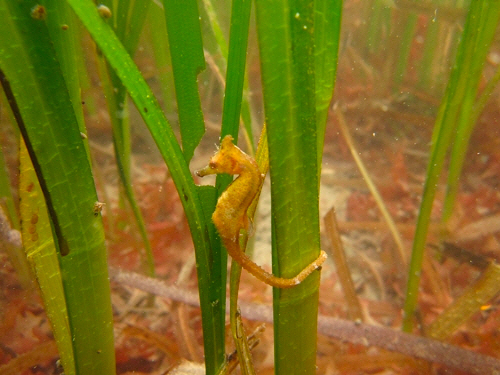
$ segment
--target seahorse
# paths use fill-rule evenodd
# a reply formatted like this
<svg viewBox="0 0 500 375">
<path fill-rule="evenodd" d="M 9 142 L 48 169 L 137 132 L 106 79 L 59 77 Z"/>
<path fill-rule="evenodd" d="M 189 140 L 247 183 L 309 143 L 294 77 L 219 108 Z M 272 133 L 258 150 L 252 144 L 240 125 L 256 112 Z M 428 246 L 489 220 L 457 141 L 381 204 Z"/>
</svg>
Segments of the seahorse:
<svg viewBox="0 0 500 375">
<path fill-rule="evenodd" d="M 223 138 L 220 148 L 210 160 L 208 165 L 195 173 L 201 177 L 208 175 L 225 173 L 238 176 L 227 188 L 218 199 L 215 210 L 212 216 L 212 220 L 229 255 L 246 270 L 258 279 L 271 286 L 281 288 L 289 288 L 299 284 L 313 272 L 320 267 L 327 257 L 325 252 L 321 251 L 317 259 L 308 265 L 293 278 L 280 278 L 266 271 L 250 259 L 241 248 L 239 240 L 241 230 L 249 230 L 250 222 L 247 212 L 255 197 L 260 193 L 260 189 L 264 176 L 261 172 L 255 160 L 232 143 L 233 139 L 230 134 Z"/>
</svg>

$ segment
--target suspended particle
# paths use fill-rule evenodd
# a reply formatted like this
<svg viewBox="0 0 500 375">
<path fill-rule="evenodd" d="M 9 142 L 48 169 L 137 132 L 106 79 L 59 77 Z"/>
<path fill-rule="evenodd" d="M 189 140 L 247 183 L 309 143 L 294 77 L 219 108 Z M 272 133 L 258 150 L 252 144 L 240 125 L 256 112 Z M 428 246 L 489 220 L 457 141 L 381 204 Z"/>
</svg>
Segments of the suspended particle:
<svg viewBox="0 0 500 375">
<path fill-rule="evenodd" d="M 61 27 L 61 29 L 65 31 L 66 30 L 68 30 L 69 26 L 65 24 L 64 23 Z"/>
<path fill-rule="evenodd" d="M 40 20 L 45 20 L 47 13 L 46 15 L 46 11 L 45 7 L 39 4 L 36 4 L 31 10 L 31 16 L 33 19 Z"/>
<path fill-rule="evenodd" d="M 95 202 L 93 208 L 94 216 L 98 216 L 99 214 L 102 210 L 105 204 L 106 203 L 99 202 Z"/>
<path fill-rule="evenodd" d="M 482 305 L 480 308 L 481 311 L 489 311 L 494 307 L 490 304 L 485 304 L 487 305 Z"/>
<path fill-rule="evenodd" d="M 97 9 L 100 16 L 105 19 L 108 19 L 112 17 L 112 13 L 110 9 L 106 6 L 102 4 L 101 4 L 97 6 Z"/>
</svg>

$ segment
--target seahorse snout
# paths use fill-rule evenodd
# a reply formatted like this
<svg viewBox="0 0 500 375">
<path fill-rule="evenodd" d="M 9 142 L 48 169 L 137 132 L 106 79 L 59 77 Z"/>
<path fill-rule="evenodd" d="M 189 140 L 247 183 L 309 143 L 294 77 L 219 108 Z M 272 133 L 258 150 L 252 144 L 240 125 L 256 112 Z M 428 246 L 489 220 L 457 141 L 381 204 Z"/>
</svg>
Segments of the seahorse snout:
<svg viewBox="0 0 500 375">
<path fill-rule="evenodd" d="M 216 174 L 216 171 L 209 165 L 207 165 L 207 166 L 203 168 L 196 171 L 195 172 L 196 175 L 200 177 L 202 177 L 213 174 Z"/>
</svg>

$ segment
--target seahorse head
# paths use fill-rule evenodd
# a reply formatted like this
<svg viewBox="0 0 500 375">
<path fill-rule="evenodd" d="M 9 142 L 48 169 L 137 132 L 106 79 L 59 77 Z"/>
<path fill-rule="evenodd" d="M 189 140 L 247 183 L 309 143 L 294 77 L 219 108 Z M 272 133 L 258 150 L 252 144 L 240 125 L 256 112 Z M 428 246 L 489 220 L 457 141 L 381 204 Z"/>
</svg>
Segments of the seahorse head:
<svg viewBox="0 0 500 375">
<path fill-rule="evenodd" d="M 219 148 L 209 162 L 208 166 L 196 171 L 196 174 L 201 177 L 211 174 L 218 174 L 222 173 L 233 174 L 241 174 L 241 161 L 243 153 L 239 148 L 232 143 L 233 139 L 232 135 L 226 135 L 223 139 Z"/>
</svg>

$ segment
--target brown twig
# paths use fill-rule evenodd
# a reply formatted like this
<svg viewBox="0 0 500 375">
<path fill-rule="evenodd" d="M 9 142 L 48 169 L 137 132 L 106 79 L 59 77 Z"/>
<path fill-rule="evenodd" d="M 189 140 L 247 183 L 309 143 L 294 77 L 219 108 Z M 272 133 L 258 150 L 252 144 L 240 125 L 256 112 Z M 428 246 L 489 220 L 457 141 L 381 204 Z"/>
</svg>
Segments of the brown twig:
<svg viewBox="0 0 500 375">
<path fill-rule="evenodd" d="M 330 317 L 320 316 L 318 322 L 318 330 L 325 335 L 343 340 L 355 344 L 361 344 L 367 346 L 375 346 L 408 355 L 412 357 L 428 361 L 442 364 L 452 368 L 458 369 L 466 373 L 475 374 L 498 374 L 500 370 L 500 361 L 492 357 L 480 354 L 452 345 L 444 343 L 439 341 L 397 331 L 389 328 L 364 324 L 357 324 L 353 322 Z"/>
<path fill-rule="evenodd" d="M 452 345 L 435 340 L 408 334 L 385 327 L 375 326 L 324 316 L 319 316 L 318 323 L 318 331 L 327 336 L 355 344 L 361 344 L 365 346 L 375 346 L 431 362 L 439 363 L 471 374 L 498 374 L 500 370 L 500 361 L 492 357 L 480 354 Z M 197 293 L 174 286 L 168 285 L 162 281 L 133 273 L 112 269 L 110 273 L 113 281 L 136 288 L 164 297 L 173 299 L 190 305 L 199 307 L 199 301 Z M 248 319 L 272 323 L 272 307 L 255 303 L 241 302 L 240 306 L 242 315 Z"/>
<path fill-rule="evenodd" d="M 334 208 L 332 207 L 325 216 L 324 221 L 327 235 L 330 241 L 331 248 L 335 265 L 348 307 L 348 313 L 351 320 L 356 320 L 363 321 L 362 309 L 356 293 L 355 288 L 347 262 L 342 242 Z"/>
<path fill-rule="evenodd" d="M 385 327 L 374 326 L 325 316 L 319 316 L 318 323 L 318 331 L 324 335 L 352 343 L 378 347 L 408 355 L 412 357 L 445 365 L 472 374 L 484 375 L 500 373 L 500 361 L 492 357 L 483 355 L 435 340 L 408 334 Z M 199 301 L 198 294 L 192 291 L 169 285 L 162 281 L 131 272 L 122 271 L 111 267 L 110 274 L 112 280 L 121 284 L 126 285 L 163 297 L 167 298 L 193 306 L 199 307 Z M 242 302 L 240 306 L 242 315 L 248 319 L 266 322 L 272 322 L 272 307 L 261 304 Z M 0 242 L 4 241 L 13 244 L 18 244 L 19 238 L 5 220 L 0 220 Z"/>
</svg>

